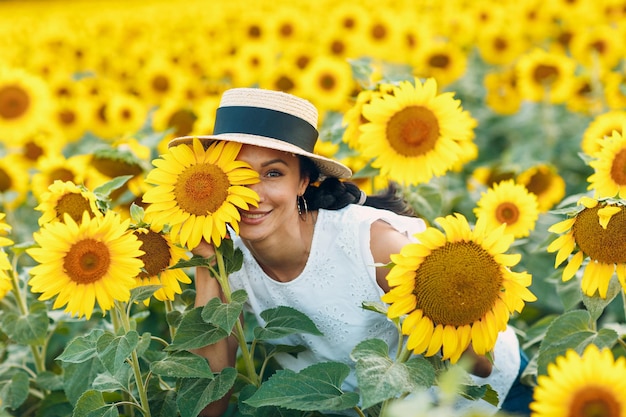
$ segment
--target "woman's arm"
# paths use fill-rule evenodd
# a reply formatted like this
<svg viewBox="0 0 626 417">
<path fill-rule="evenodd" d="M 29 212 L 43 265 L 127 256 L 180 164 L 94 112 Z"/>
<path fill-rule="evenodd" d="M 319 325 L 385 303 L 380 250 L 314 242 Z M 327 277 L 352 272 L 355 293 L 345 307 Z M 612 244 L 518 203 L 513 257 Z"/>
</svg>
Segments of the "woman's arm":
<svg viewBox="0 0 626 417">
<path fill-rule="evenodd" d="M 411 242 L 408 237 L 394 228 L 389 224 L 379 219 L 371 225 L 370 246 L 372 254 L 376 263 L 386 264 L 390 262 L 390 254 L 399 253 L 403 246 Z M 470 358 L 473 364 L 471 373 L 480 377 L 488 377 L 492 371 L 493 365 L 490 359 L 485 356 L 476 354 L 470 345 L 467 350 L 463 353 L 463 357 Z M 389 272 L 389 268 L 383 267 L 376 267 L 376 277 L 378 285 L 387 293 L 390 289 L 386 277 Z"/>
<path fill-rule="evenodd" d="M 230 336 L 215 343 L 202 348 L 194 349 L 193 352 L 207 359 L 210 367 L 214 373 L 218 373 L 227 367 L 235 367 L 237 348 L 237 342 L 234 336 Z M 213 298 L 218 297 L 223 300 L 223 294 L 218 281 L 210 275 L 209 269 L 204 267 L 196 267 L 195 285 L 196 289 L 195 307 L 203 306 Z M 222 415 L 228 406 L 231 393 L 229 392 L 222 398 L 208 405 L 199 415 L 209 417 L 217 417 Z M 193 250 L 194 254 L 208 258 L 214 255 L 214 247 L 203 241 L 197 248 Z"/>
</svg>

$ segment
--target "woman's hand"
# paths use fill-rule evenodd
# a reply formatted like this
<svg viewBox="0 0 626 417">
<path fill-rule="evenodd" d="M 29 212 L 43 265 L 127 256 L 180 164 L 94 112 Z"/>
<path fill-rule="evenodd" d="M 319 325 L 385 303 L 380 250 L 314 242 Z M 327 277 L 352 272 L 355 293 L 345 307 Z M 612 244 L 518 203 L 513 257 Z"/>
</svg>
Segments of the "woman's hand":
<svg viewBox="0 0 626 417">
<path fill-rule="evenodd" d="M 193 255 L 200 256 L 208 259 L 215 255 L 215 250 L 214 246 L 206 241 L 207 240 L 202 239 L 199 244 L 198 246 L 193 249 L 192 250 Z"/>
</svg>

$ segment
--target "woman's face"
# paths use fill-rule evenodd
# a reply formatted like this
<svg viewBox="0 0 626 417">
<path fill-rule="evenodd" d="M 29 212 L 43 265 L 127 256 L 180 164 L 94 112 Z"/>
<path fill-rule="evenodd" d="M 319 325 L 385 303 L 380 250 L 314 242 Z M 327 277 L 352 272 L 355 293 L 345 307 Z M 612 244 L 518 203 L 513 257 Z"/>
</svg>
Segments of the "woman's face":
<svg viewBox="0 0 626 417">
<path fill-rule="evenodd" d="M 308 184 L 308 179 L 301 178 L 299 159 L 295 155 L 279 151 L 244 144 L 237 159 L 247 162 L 260 175 L 260 183 L 248 186 L 258 193 L 260 200 L 258 208 L 252 207 L 247 211 L 241 211 L 240 231 L 239 235 L 246 240 L 253 241 L 262 239 L 275 234 L 282 229 L 293 227 L 293 222 L 299 220 L 296 203 L 297 196 L 303 194 Z"/>
</svg>

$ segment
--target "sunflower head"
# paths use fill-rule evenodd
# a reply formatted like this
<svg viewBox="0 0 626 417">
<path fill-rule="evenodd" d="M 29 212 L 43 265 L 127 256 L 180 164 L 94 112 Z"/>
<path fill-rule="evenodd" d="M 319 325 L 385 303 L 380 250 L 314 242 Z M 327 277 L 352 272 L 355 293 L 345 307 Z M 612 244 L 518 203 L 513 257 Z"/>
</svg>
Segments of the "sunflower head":
<svg viewBox="0 0 626 417">
<path fill-rule="evenodd" d="M 90 218 L 102 215 L 102 212 L 98 209 L 97 200 L 97 196 L 92 192 L 83 187 L 77 185 L 70 181 L 66 181 L 56 180 L 48 187 L 48 191 L 41 195 L 40 199 L 40 203 L 35 209 L 42 212 L 42 214 L 38 221 L 40 226 L 53 221 L 62 221 L 65 215 L 69 215 L 74 221 L 79 223 L 83 217 L 83 213 L 87 212 Z"/>
<path fill-rule="evenodd" d="M 606 348 L 601 350 L 595 344 L 589 344 L 581 355 L 571 348 L 564 355 L 556 358 L 555 362 L 548 365 L 547 374 L 538 376 L 537 383 L 530 406 L 533 416 L 538 417 L 569 416 L 623 416 L 626 411 L 626 397 L 623 393 L 626 389 L 626 363 L 623 357 L 615 359 L 610 349 Z"/>
<path fill-rule="evenodd" d="M 246 186 L 259 182 L 258 173 L 251 169 L 249 165 L 236 159 L 242 145 L 236 142 L 214 141 L 205 149 L 198 139 L 194 138 L 191 146 L 184 144 L 170 148 L 166 154 L 153 162 L 155 168 L 147 174 L 146 182 L 155 186 L 144 193 L 143 201 L 149 204 L 145 214 L 156 224 L 169 224 L 174 241 L 190 249 L 195 248 L 203 238 L 218 246 L 227 233 L 227 224 L 238 234 L 238 223 L 241 218 L 238 209 L 247 209 L 258 204 L 258 194 Z"/>
<path fill-rule="evenodd" d="M 557 252 L 555 263 L 556 268 L 567 259 L 572 253 L 576 252 L 563 271 L 562 279 L 566 281 L 570 280 L 582 266 L 584 260 L 588 259 L 581 282 L 582 292 L 591 297 L 598 293 L 601 298 L 606 298 L 611 277 L 616 273 L 622 287 L 626 289 L 626 242 L 623 237 L 626 233 L 626 203 L 620 200 L 600 200 L 583 196 L 578 203 L 579 207 L 573 216 L 550 227 L 547 231 L 562 234 L 547 247 L 548 252 Z"/>
<path fill-rule="evenodd" d="M 431 226 L 415 236 L 419 243 L 408 243 L 399 254 L 391 255 L 392 267 L 387 277 L 391 290 L 381 298 L 390 305 L 387 316 L 394 318 L 406 315 L 402 323 L 402 332 L 408 336 L 407 348 L 430 357 L 443 348 L 442 357 L 455 363 L 471 343 L 477 353 L 484 354 L 493 349 L 498 333 L 505 329 L 511 313 L 522 311 L 525 301 L 535 301 L 535 296 L 526 288 L 532 283 L 530 274 L 513 272 L 508 268 L 515 265 L 520 261 L 519 255 L 505 254 L 513 240 L 513 236 L 504 232 L 504 226 L 494 229 L 488 228 L 485 221 L 480 219 L 472 231 L 464 215 L 458 214 L 436 220 L 443 230 Z"/>
</svg>

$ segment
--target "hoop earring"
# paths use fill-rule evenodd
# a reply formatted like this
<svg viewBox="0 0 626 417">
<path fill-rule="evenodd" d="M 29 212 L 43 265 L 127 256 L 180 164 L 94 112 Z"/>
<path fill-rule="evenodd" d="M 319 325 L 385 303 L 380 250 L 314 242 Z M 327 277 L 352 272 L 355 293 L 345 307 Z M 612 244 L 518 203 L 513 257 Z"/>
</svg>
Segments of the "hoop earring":
<svg viewBox="0 0 626 417">
<path fill-rule="evenodd" d="M 308 213 L 308 206 L 306 200 L 302 195 L 298 195 L 296 200 L 297 206 L 297 210 L 300 217 L 303 221 L 306 220 L 306 217 Z"/>
</svg>

